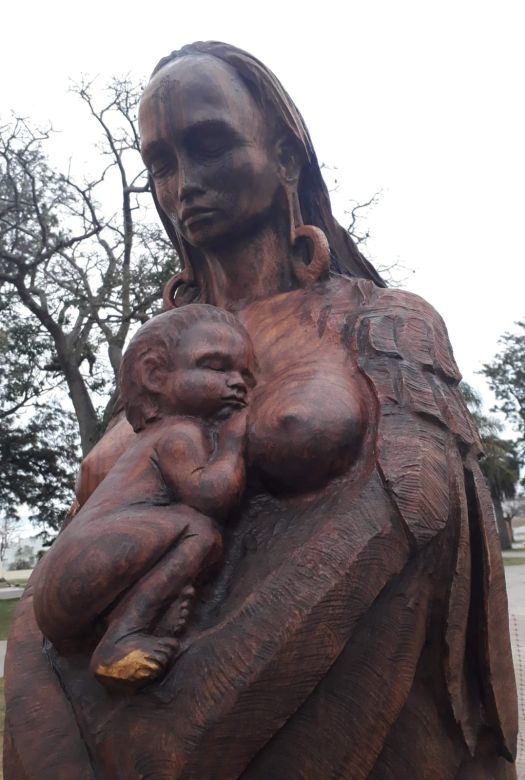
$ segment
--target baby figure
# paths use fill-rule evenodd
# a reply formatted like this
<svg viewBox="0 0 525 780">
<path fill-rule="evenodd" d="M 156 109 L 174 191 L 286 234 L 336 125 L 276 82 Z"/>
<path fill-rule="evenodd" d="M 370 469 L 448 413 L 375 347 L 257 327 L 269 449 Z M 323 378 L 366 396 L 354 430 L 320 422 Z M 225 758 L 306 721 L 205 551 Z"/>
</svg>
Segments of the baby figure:
<svg viewBox="0 0 525 780">
<path fill-rule="evenodd" d="M 248 395 L 254 384 L 255 357 L 248 335 L 233 315 L 210 305 L 193 304 L 158 315 L 143 326 L 133 338 L 123 358 L 120 374 L 120 389 L 128 419 L 138 435 L 56 541 L 39 566 L 34 591 L 34 611 L 42 632 L 60 651 L 93 637 L 98 641 L 91 658 L 91 670 L 103 684 L 137 687 L 161 676 L 179 648 L 177 636 L 185 626 L 195 585 L 222 556 L 222 537 L 215 521 L 226 518 L 240 501 L 245 485 L 244 457 Z"/>
</svg>

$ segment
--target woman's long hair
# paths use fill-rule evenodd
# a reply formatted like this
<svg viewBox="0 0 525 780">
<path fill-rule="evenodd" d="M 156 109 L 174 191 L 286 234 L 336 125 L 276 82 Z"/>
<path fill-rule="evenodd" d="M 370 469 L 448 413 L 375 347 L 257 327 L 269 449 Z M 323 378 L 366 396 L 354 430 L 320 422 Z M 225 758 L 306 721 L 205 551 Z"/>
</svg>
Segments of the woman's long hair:
<svg viewBox="0 0 525 780">
<path fill-rule="evenodd" d="M 215 57 L 229 65 L 238 75 L 269 122 L 278 123 L 292 138 L 302 151 L 305 159 L 298 184 L 298 194 L 303 222 L 320 227 L 327 237 L 330 249 L 330 269 L 333 273 L 368 279 L 383 288 L 386 284 L 369 261 L 361 254 L 348 232 L 337 222 L 332 213 L 330 199 L 308 131 L 299 110 L 274 74 L 256 58 L 241 49 L 221 42 L 209 41 L 189 44 L 161 59 L 152 73 L 152 77 L 166 65 L 182 57 L 204 55 Z M 164 226 L 181 259 L 186 259 L 190 266 L 191 284 L 197 286 L 200 300 L 206 299 L 204 277 L 199 271 L 202 266 L 202 258 L 199 250 L 189 244 L 178 232 L 158 203 L 153 180 L 151 180 L 151 188 L 156 206 Z"/>
</svg>

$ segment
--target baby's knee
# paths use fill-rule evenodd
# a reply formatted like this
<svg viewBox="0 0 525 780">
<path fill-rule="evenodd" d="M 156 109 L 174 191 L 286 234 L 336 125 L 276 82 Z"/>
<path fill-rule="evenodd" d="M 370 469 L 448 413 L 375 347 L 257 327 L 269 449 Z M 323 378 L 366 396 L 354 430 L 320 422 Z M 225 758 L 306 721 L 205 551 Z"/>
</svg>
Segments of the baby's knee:
<svg viewBox="0 0 525 780">
<path fill-rule="evenodd" d="M 221 556 L 223 549 L 223 540 L 222 535 L 215 522 L 209 517 L 192 509 L 186 533 L 186 538 L 194 538 L 198 543 L 199 547 L 203 552 L 203 556 L 216 560 Z"/>
</svg>

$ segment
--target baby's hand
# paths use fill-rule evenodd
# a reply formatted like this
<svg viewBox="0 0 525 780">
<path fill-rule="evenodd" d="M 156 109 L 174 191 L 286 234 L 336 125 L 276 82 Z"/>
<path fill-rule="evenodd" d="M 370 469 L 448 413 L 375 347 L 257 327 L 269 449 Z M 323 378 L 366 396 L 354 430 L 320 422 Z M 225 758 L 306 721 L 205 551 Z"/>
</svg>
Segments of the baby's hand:
<svg viewBox="0 0 525 780">
<path fill-rule="evenodd" d="M 235 442 L 243 442 L 246 436 L 247 427 L 248 411 L 246 407 L 235 409 L 233 409 L 230 415 L 225 420 L 220 423 L 219 434 L 223 440 Z"/>
</svg>

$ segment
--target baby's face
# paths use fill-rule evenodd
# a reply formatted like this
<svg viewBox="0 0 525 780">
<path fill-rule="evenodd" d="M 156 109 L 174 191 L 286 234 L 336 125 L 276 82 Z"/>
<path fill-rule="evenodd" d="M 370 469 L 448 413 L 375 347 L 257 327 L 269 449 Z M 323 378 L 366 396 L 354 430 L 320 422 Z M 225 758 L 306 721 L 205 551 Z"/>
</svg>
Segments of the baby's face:
<svg viewBox="0 0 525 780">
<path fill-rule="evenodd" d="M 173 412 L 202 417 L 211 417 L 223 410 L 242 408 L 247 406 L 249 391 L 255 384 L 253 351 L 246 337 L 237 330 L 226 323 L 202 321 L 184 330 L 178 346 L 174 370 L 170 375 L 169 393 L 173 404 Z"/>
</svg>

